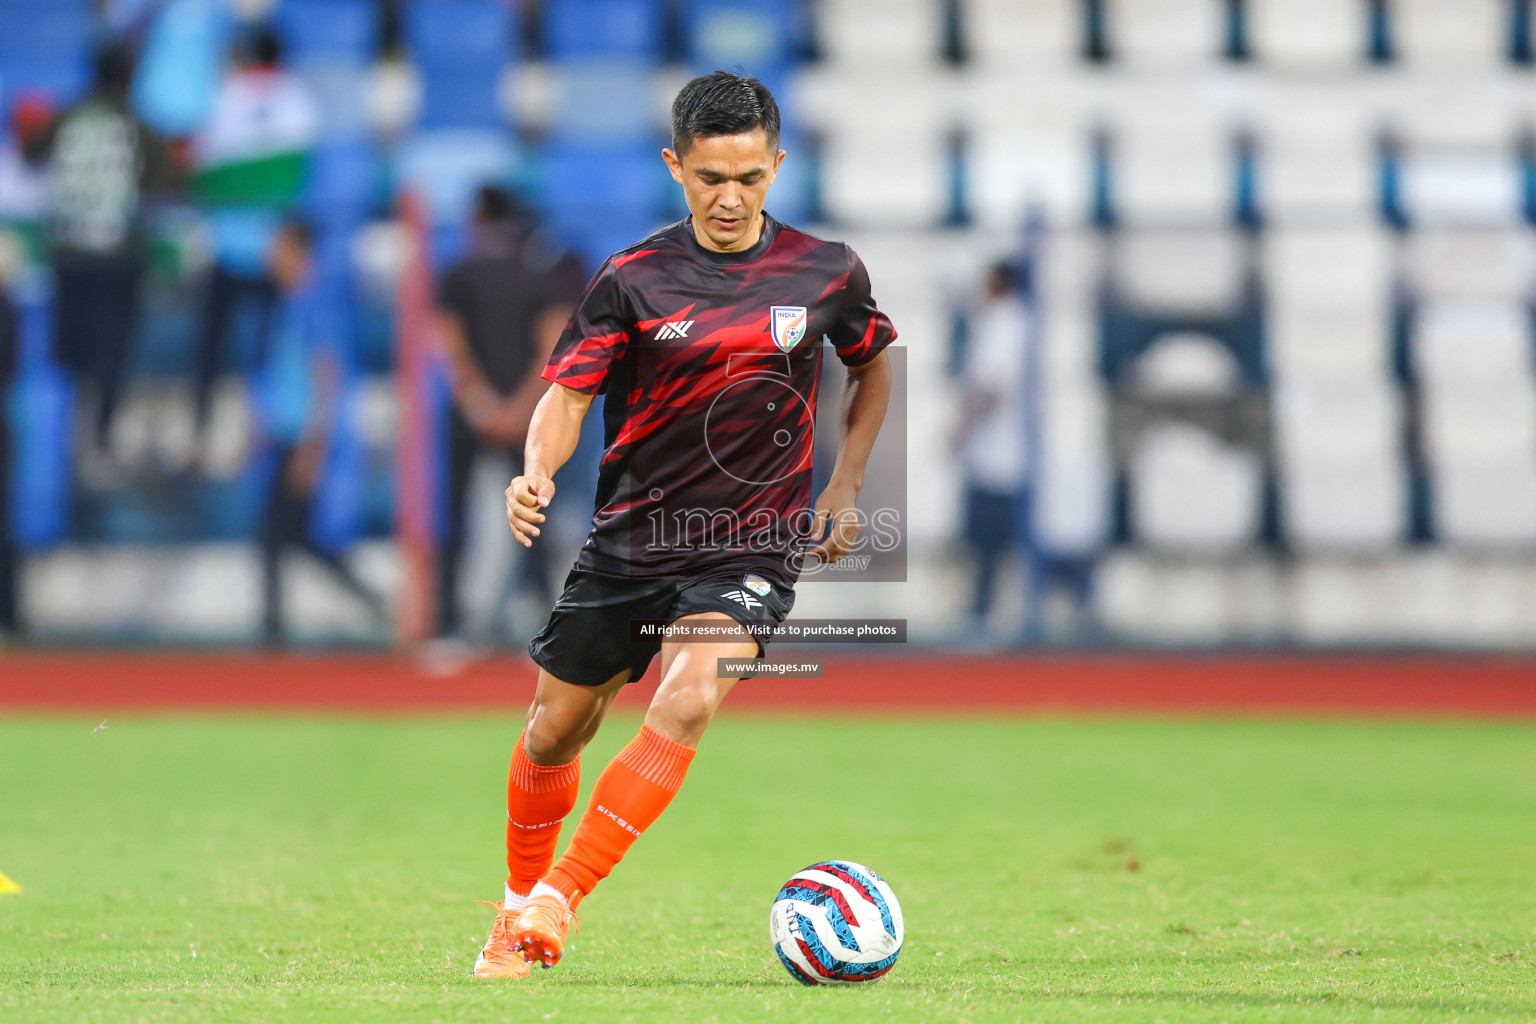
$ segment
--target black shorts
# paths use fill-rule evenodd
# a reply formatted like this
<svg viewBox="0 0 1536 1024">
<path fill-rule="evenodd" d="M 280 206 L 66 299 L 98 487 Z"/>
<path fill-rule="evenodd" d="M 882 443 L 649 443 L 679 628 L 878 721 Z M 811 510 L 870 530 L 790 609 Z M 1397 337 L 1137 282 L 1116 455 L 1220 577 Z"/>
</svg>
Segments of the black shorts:
<svg viewBox="0 0 1536 1024">
<path fill-rule="evenodd" d="M 661 641 L 632 641 L 629 622 L 638 619 L 673 621 L 683 616 L 705 612 L 723 612 L 748 627 L 781 623 L 794 604 L 794 588 L 752 573 L 717 575 L 694 581 L 666 581 L 635 579 L 578 568 L 573 568 L 544 628 L 529 642 L 529 653 L 535 662 L 561 681 L 581 685 L 601 685 L 629 667 L 631 682 L 639 679 L 661 647 Z M 764 639 L 758 638 L 758 659 L 764 656 Z"/>
</svg>

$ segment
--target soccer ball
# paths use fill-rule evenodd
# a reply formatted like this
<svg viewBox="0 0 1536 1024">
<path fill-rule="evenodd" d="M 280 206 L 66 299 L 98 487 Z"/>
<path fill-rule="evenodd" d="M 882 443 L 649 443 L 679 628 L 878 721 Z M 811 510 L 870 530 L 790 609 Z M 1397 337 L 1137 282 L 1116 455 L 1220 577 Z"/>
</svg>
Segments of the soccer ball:
<svg viewBox="0 0 1536 1024">
<path fill-rule="evenodd" d="M 779 958 L 791 975 L 805 985 L 835 985 L 871 982 L 885 975 L 898 960 L 905 932 L 900 906 L 890 887 L 879 875 L 862 865 L 845 861 L 823 861 L 797 872 L 780 890 L 770 913 L 770 937 Z"/>
</svg>

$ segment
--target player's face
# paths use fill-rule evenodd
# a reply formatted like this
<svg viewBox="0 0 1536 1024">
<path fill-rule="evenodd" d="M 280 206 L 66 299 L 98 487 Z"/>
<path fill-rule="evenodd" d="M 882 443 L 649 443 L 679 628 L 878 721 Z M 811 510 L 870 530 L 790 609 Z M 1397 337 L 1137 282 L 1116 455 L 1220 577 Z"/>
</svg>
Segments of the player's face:
<svg viewBox="0 0 1536 1024">
<path fill-rule="evenodd" d="M 682 185 L 699 242 L 710 248 L 726 252 L 748 249 L 757 242 L 761 232 L 761 215 L 767 192 L 786 153 L 769 147 L 767 134 L 760 128 L 734 136 L 696 137 L 687 153 L 680 157 L 669 148 L 663 154 L 673 178 Z"/>
</svg>

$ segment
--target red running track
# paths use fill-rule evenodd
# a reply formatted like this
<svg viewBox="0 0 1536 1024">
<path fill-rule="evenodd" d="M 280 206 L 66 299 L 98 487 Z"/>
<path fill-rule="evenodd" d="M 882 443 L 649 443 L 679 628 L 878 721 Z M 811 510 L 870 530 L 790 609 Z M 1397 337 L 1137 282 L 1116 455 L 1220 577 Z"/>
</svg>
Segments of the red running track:
<svg viewBox="0 0 1536 1024">
<path fill-rule="evenodd" d="M 727 704 L 731 709 L 874 711 L 1010 711 L 1372 714 L 1536 718 L 1536 660 L 1507 657 L 1428 655 L 1069 655 L 951 656 L 925 653 L 896 657 L 828 657 L 826 679 L 754 679 L 741 682 Z M 430 672 L 412 659 L 380 655 L 285 655 L 18 652 L 0 655 L 0 709 L 87 711 L 150 709 L 230 709 L 409 711 L 485 709 L 511 710 L 526 706 L 534 687 L 535 667 L 523 656 L 473 662 L 452 673 Z M 635 706 L 646 700 L 656 684 L 655 664 L 646 679 L 627 690 L 620 703 Z"/>
</svg>

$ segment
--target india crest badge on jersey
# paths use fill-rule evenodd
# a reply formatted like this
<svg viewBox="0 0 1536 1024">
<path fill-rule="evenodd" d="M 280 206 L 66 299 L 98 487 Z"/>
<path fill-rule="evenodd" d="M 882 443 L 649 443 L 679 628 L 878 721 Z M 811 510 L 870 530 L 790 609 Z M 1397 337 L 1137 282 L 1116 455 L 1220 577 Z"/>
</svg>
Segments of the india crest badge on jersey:
<svg viewBox="0 0 1536 1024">
<path fill-rule="evenodd" d="M 773 339 L 779 349 L 787 353 L 805 337 L 807 324 L 807 307 L 773 306 L 770 310 L 770 326 Z"/>
</svg>

